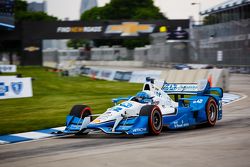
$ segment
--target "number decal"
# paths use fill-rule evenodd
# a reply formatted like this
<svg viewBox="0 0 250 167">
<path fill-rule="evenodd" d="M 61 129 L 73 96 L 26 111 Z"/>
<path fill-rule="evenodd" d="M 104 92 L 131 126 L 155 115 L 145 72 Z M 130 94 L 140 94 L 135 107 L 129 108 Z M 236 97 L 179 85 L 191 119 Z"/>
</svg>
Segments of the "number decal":
<svg viewBox="0 0 250 167">
<path fill-rule="evenodd" d="M 122 106 L 126 108 L 129 108 L 133 106 L 131 103 L 125 102 L 123 103 L 121 103 L 120 106 Z"/>
<path fill-rule="evenodd" d="M 117 112 L 119 112 L 123 109 L 120 107 L 114 107 L 111 109 Z"/>
</svg>

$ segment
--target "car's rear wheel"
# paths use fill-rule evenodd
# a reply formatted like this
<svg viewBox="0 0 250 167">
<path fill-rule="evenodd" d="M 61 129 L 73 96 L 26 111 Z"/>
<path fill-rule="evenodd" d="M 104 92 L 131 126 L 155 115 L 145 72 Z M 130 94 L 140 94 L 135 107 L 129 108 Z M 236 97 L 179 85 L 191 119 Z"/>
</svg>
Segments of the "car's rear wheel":
<svg viewBox="0 0 250 167">
<path fill-rule="evenodd" d="M 206 107 L 207 122 L 206 125 L 212 127 L 210 126 L 214 126 L 216 124 L 218 112 L 218 106 L 215 100 L 214 99 L 210 97 L 207 102 Z"/>
<path fill-rule="evenodd" d="M 91 113 L 91 108 L 89 106 L 83 105 L 74 105 L 71 110 L 69 115 L 83 119 L 86 117 L 90 116 L 90 121 L 94 120 L 93 119 L 92 116 L 89 115 L 93 115 Z M 83 129 L 77 133 L 77 135 L 82 134 L 88 134 L 88 132 L 84 131 L 87 129 Z"/>
<path fill-rule="evenodd" d="M 158 107 L 154 105 L 150 105 L 142 107 L 141 112 L 140 110 L 140 115 L 143 116 L 148 116 L 149 118 L 148 122 L 149 134 L 152 135 L 159 135 L 161 132 L 163 124 L 162 123 L 162 115 L 160 110 L 159 107 Z"/>
</svg>

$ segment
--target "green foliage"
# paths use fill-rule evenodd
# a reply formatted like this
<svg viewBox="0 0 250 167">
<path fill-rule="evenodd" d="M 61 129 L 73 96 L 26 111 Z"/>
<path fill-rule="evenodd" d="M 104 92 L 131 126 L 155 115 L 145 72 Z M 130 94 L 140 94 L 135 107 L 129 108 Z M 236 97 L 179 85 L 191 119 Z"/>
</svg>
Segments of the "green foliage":
<svg viewBox="0 0 250 167">
<path fill-rule="evenodd" d="M 15 0 L 14 11 L 16 12 L 23 11 L 27 11 L 27 7 L 28 5 L 26 1 L 19 0 Z"/>
<path fill-rule="evenodd" d="M 49 15 L 43 12 L 33 12 L 27 11 L 27 7 L 28 5 L 26 1 L 19 0 L 15 0 L 15 8 L 14 6 L 15 14 L 15 20 L 18 21 L 24 21 L 22 20 L 29 21 L 43 21 L 41 20 L 48 21 L 56 21 L 57 19 L 56 17 L 52 16 Z"/>
<path fill-rule="evenodd" d="M 78 49 L 79 47 L 83 47 L 85 45 L 89 45 L 89 41 L 82 39 L 72 39 L 67 42 L 67 47 L 74 48 L 74 49 Z"/>
<path fill-rule="evenodd" d="M 124 82 L 116 82 L 112 81 L 96 80 L 86 77 L 61 77 L 58 73 L 49 71 L 49 69 L 38 67 L 20 67 L 16 70 L 25 77 L 31 77 L 35 80 L 32 81 L 33 89 L 33 97 L 28 98 L 10 99 L 0 100 L 0 104 L 1 108 L 0 113 L 0 134 L 14 133 L 35 130 L 54 127 L 65 125 L 65 119 L 72 106 L 76 104 L 84 104 L 88 105 L 93 109 L 94 113 L 102 113 L 109 107 L 113 105 L 111 101 L 112 98 L 121 97 L 126 97 L 129 95 L 133 95 L 142 88 L 142 84 L 135 84 Z"/>
<path fill-rule="evenodd" d="M 57 19 L 56 17 L 47 15 L 46 13 L 42 12 L 32 12 L 18 11 L 20 12 L 16 12 L 15 17 L 16 20 L 19 21 L 25 20 L 26 21 L 56 21 Z"/>
<path fill-rule="evenodd" d="M 148 37 L 146 38 L 131 39 L 128 39 L 124 40 L 123 44 L 121 44 L 129 49 L 134 49 L 135 45 L 137 47 L 142 47 L 146 45 L 149 45 L 150 43 L 150 41 Z"/>
<path fill-rule="evenodd" d="M 103 7 L 98 8 L 98 7 L 93 8 L 87 11 L 81 15 L 81 20 L 111 20 L 130 19 L 142 19 L 146 20 L 155 19 L 166 19 L 160 11 L 158 7 L 154 6 L 153 1 L 151 0 L 111 0 L 111 2 Z"/>
<path fill-rule="evenodd" d="M 218 20 L 218 16 L 214 15 L 210 15 L 206 16 L 203 20 L 203 24 L 206 25 L 215 24 Z"/>
<path fill-rule="evenodd" d="M 133 17 L 133 19 L 142 19 L 146 20 L 159 19 L 165 19 L 165 18 L 161 12 L 160 14 L 159 8 L 155 8 L 157 7 L 153 8 L 138 8 L 135 13 Z"/>
<path fill-rule="evenodd" d="M 99 7 L 99 8 L 97 7 L 95 7 L 90 10 L 84 12 L 84 14 L 82 14 L 80 19 L 83 20 L 88 21 L 97 20 L 101 20 L 105 19 L 104 14 L 103 16 L 104 9 L 103 11 L 103 7 Z"/>
</svg>

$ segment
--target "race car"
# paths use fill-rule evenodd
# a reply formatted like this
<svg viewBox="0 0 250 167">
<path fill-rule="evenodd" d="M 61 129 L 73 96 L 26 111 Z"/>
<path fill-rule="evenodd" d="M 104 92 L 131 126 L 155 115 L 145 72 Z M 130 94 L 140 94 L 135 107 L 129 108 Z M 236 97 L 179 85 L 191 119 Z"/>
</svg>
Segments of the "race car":
<svg viewBox="0 0 250 167">
<path fill-rule="evenodd" d="M 66 127 L 63 133 L 72 134 L 86 134 L 92 131 L 100 130 L 108 134 L 117 134 L 140 135 L 144 134 L 157 135 L 161 133 L 163 127 L 166 127 L 170 129 L 175 129 L 184 128 L 197 125 L 214 126 L 217 120 L 222 120 L 222 104 L 223 90 L 218 87 L 210 87 L 210 83 L 205 80 L 190 84 L 184 83 L 179 83 L 181 84 L 157 81 L 151 78 L 147 78 L 142 90 L 138 92 L 135 96 L 131 96 L 123 98 L 119 98 L 113 99 L 114 105 L 113 107 L 107 109 L 103 114 L 93 115 L 90 107 L 85 105 L 74 105 L 66 119 Z"/>
</svg>

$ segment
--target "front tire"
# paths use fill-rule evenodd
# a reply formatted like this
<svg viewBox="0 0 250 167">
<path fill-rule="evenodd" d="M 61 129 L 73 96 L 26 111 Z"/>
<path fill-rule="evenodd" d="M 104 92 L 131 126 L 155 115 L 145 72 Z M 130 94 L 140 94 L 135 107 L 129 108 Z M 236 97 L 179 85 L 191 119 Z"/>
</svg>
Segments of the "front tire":
<svg viewBox="0 0 250 167">
<path fill-rule="evenodd" d="M 162 123 L 162 115 L 160 110 L 159 107 L 158 107 L 154 105 L 149 105 L 147 106 L 143 106 L 140 112 L 140 115 L 143 116 L 148 116 L 149 118 L 148 122 L 149 134 L 152 135 L 159 135 L 161 132 L 163 124 Z"/>
<path fill-rule="evenodd" d="M 83 119 L 86 117 L 88 117 L 90 115 L 92 115 L 91 110 L 92 109 L 88 106 L 84 105 L 74 105 L 71 110 L 69 115 Z M 77 135 L 84 134 L 88 134 L 88 132 L 83 132 L 87 129 L 82 129 L 82 130 L 75 134 Z M 92 121 L 93 120 L 92 116 L 90 116 L 90 121 Z"/>
</svg>

